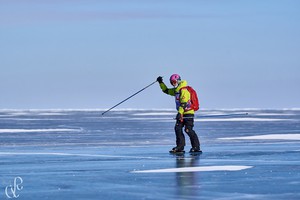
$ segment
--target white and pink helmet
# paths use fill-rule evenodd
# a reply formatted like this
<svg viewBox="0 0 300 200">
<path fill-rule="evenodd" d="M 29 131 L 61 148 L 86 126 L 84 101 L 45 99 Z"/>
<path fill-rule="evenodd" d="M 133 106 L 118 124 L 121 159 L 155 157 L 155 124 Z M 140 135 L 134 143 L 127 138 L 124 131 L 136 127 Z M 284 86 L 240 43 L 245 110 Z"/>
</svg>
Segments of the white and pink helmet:
<svg viewBox="0 0 300 200">
<path fill-rule="evenodd" d="M 171 74 L 170 81 L 171 85 L 176 86 L 180 83 L 181 79 L 181 77 L 177 74 L 173 74 L 172 76 Z"/>
</svg>

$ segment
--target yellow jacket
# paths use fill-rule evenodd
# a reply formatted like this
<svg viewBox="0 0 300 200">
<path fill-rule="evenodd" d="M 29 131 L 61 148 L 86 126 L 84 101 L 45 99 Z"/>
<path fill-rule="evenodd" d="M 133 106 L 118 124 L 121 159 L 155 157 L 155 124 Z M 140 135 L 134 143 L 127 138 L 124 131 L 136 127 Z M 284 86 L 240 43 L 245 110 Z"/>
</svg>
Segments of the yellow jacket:
<svg viewBox="0 0 300 200">
<path fill-rule="evenodd" d="M 160 87 L 164 93 L 169 94 L 167 95 L 175 96 L 176 108 L 178 112 L 179 113 L 184 115 L 187 114 L 194 114 L 195 111 L 194 110 L 190 108 L 191 104 L 190 95 L 189 91 L 185 88 L 183 88 L 187 86 L 187 81 L 183 80 L 182 80 L 176 88 L 169 88 L 163 83 L 164 82 L 160 83 Z"/>
</svg>

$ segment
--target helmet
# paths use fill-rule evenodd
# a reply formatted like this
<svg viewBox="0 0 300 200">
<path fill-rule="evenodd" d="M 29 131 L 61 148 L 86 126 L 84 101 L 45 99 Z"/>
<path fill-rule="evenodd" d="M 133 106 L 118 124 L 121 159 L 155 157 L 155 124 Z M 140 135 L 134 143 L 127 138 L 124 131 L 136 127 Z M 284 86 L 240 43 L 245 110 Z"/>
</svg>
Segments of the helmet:
<svg viewBox="0 0 300 200">
<path fill-rule="evenodd" d="M 177 74 L 173 74 L 172 76 L 171 74 L 170 81 L 171 85 L 176 86 L 180 83 L 181 79 L 181 77 Z"/>
</svg>

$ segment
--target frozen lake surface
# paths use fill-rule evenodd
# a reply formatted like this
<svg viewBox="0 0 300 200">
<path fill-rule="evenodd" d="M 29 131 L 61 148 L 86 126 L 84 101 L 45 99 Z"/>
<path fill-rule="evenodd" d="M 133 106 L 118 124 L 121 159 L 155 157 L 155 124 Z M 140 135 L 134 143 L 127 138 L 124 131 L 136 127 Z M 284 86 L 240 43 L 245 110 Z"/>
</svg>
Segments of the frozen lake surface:
<svg viewBox="0 0 300 200">
<path fill-rule="evenodd" d="M 203 152 L 200 156 L 192 156 L 187 153 L 183 156 L 170 155 L 168 151 L 175 146 L 175 135 L 173 129 L 176 112 L 169 110 L 126 110 L 112 111 L 101 117 L 102 110 L 0 110 L 0 199 L 16 198 L 21 199 L 48 199 L 52 200 L 67 199 L 116 199 L 120 200 L 151 199 L 171 200 L 176 199 L 218 199 L 222 200 L 243 199 L 284 199 L 295 200 L 300 198 L 300 110 L 209 110 L 199 111 L 195 123 L 195 129 L 200 139 Z M 188 136 L 186 136 L 187 143 L 186 152 L 191 148 Z"/>
</svg>

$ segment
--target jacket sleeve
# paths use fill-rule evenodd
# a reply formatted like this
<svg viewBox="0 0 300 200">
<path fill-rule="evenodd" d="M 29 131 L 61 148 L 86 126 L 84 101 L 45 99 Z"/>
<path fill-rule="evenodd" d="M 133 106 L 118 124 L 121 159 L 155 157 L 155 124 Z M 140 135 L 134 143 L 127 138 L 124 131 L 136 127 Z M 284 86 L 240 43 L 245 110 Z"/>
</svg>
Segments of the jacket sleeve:
<svg viewBox="0 0 300 200">
<path fill-rule="evenodd" d="M 190 94 L 188 90 L 186 89 L 182 89 L 180 95 L 180 105 L 178 111 L 178 113 L 183 114 L 185 110 L 185 109 L 187 106 L 187 104 L 190 99 Z"/>
<path fill-rule="evenodd" d="M 166 83 L 160 83 L 160 85 L 159 83 L 160 87 L 164 93 L 169 94 L 167 95 L 175 96 L 175 88 L 166 88 L 168 87 L 164 84 Z"/>
</svg>

